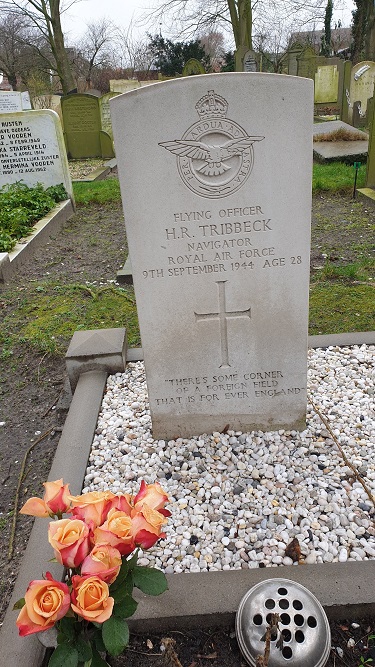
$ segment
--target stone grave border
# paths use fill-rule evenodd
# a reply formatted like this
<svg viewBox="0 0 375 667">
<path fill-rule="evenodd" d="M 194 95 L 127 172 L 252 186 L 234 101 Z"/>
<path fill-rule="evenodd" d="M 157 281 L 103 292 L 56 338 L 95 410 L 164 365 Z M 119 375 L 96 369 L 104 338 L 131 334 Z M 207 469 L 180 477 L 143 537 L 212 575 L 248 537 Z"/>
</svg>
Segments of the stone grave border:
<svg viewBox="0 0 375 667">
<path fill-rule="evenodd" d="M 313 159 L 320 163 L 325 164 L 336 162 L 344 162 L 352 164 L 356 161 L 366 162 L 367 158 L 369 145 L 368 136 L 363 130 L 356 128 L 340 120 L 331 120 L 324 122 L 314 123 L 313 128 L 313 138 L 318 135 L 322 135 L 342 129 L 360 133 L 364 137 L 363 141 L 359 140 L 347 141 L 325 142 L 313 142 Z"/>
<path fill-rule="evenodd" d="M 84 177 L 75 179 L 72 179 L 72 183 L 79 182 L 92 182 L 102 180 L 117 166 L 117 162 L 116 158 L 112 158 L 111 160 L 107 161 L 103 167 L 99 167 L 92 171 L 91 173 Z"/>
<path fill-rule="evenodd" d="M 205 573 L 187 573 L 167 575 L 169 590 L 159 597 L 154 598 L 141 594 L 137 595 L 139 605 L 136 614 L 129 621 L 131 631 L 144 632 L 226 625 L 233 623 L 240 600 L 251 587 L 264 580 L 282 576 L 306 586 L 319 600 L 330 618 L 358 618 L 375 613 L 375 597 L 371 584 L 375 579 L 375 560 L 369 561 L 296 566 L 285 566 L 281 568 L 268 568 Z M 79 494 L 82 488 L 85 472 L 108 374 L 124 369 L 126 363 L 143 359 L 142 348 L 126 349 L 126 332 L 124 328 L 75 332 L 66 356 L 68 374 L 74 393 L 48 479 L 62 478 L 69 483 L 72 494 Z M 13 611 L 13 604 L 23 596 L 30 580 L 41 575 L 47 567 L 56 579 L 62 578 L 63 571 L 59 563 L 47 563 L 48 553 L 46 519 L 36 519 L 30 537 L 0 633 L 0 654 L 5 665 L 27 665 L 31 667 L 40 667 L 45 650 L 35 634 L 25 638 L 20 638 L 15 623 L 17 612 Z M 375 331 L 313 336 L 309 337 L 309 348 L 367 344 L 375 345 Z"/>
<path fill-rule="evenodd" d="M 22 264 L 34 253 L 35 249 L 43 245 L 50 236 L 57 232 L 60 228 L 75 212 L 74 202 L 69 199 L 59 203 L 45 216 L 34 225 L 29 235 L 15 245 L 13 250 L 8 253 L 0 253 L 0 284 L 9 281 L 13 275 L 17 272 Z"/>
</svg>

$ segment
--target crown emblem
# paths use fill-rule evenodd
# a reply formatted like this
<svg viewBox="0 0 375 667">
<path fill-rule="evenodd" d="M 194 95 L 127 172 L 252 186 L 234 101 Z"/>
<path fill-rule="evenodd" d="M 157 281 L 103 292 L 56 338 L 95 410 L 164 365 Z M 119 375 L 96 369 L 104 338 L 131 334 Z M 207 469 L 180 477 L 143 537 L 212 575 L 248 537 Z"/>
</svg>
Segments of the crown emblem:
<svg viewBox="0 0 375 667">
<path fill-rule="evenodd" d="M 197 103 L 195 107 L 199 116 L 202 120 L 212 118 L 225 117 L 227 113 L 228 108 L 228 104 L 226 100 L 221 96 L 217 94 L 212 90 L 207 93 L 209 94 L 202 97 Z"/>
</svg>

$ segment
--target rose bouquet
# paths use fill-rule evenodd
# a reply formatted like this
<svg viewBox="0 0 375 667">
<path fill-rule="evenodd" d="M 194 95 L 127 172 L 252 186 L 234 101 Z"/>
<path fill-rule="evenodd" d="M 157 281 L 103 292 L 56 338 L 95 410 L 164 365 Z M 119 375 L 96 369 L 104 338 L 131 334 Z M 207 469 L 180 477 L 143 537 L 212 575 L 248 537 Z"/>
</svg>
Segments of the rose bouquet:
<svg viewBox="0 0 375 667">
<path fill-rule="evenodd" d="M 39 517 L 49 517 L 57 519 L 49 523 L 48 539 L 54 551 L 55 559 L 66 568 L 65 582 L 56 581 L 48 571 L 44 579 L 31 581 L 24 597 L 14 605 L 20 612 L 16 622 L 21 636 L 42 632 L 54 627 L 57 631 L 57 646 L 49 661 L 49 667 L 60 665 L 91 667 L 105 667 L 108 663 L 102 658 L 102 654 L 119 655 L 128 644 L 129 632 L 125 619 L 135 612 L 138 603 L 131 597 L 134 585 L 146 594 L 158 595 L 167 589 L 166 576 L 157 569 L 137 565 L 138 548 L 148 549 L 166 535 L 161 531 L 171 513 L 164 508 L 169 498 L 158 483 L 148 485 L 142 480 L 138 494 L 114 494 L 110 491 L 89 493 L 78 496 L 70 495 L 68 484 L 58 481 L 45 483 L 44 499 L 30 498 L 21 509 L 21 513 Z"/>
</svg>

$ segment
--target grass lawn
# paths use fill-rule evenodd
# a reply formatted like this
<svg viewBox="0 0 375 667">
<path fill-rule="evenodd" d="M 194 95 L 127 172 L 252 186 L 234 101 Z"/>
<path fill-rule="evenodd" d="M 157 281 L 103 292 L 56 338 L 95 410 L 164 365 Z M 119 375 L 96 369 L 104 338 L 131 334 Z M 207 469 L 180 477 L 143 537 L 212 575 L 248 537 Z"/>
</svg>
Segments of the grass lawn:
<svg viewBox="0 0 375 667">
<path fill-rule="evenodd" d="M 93 283 L 100 275 L 100 266 L 94 280 L 76 279 L 68 267 L 62 281 L 47 277 L 49 266 L 58 263 L 64 264 L 63 254 L 46 263 L 47 272 L 42 279 L 18 288 L 18 293 L 5 287 L 0 302 L 4 309 L 3 323 L 0 333 L 1 359 L 15 362 L 14 350 L 24 346 L 39 353 L 63 356 L 75 330 L 126 326 L 129 346 L 140 346 L 140 339 L 133 286 Z M 351 261 L 339 259 L 348 251 L 341 247 L 341 231 L 336 220 L 323 215 L 319 219 L 311 241 L 314 247 L 314 234 L 319 235 L 319 245 L 326 258 L 319 271 L 312 271 L 310 293 L 310 334 L 333 333 L 374 329 L 375 313 L 374 283 L 375 279 L 375 266 L 374 249 L 375 227 L 370 218 L 363 215 L 363 204 L 351 204 L 348 195 L 353 186 L 354 168 L 337 162 L 331 165 L 313 165 L 313 195 L 340 193 L 347 203 L 348 213 L 345 220 L 357 242 L 351 244 Z M 104 215 L 111 216 L 111 210 L 121 202 L 118 179 L 113 178 L 92 183 L 74 183 L 74 190 L 78 211 L 76 218 L 84 220 L 89 211 L 95 210 L 99 222 L 86 244 L 106 255 L 117 250 L 109 234 L 111 219 L 103 233 L 100 222 Z M 80 239 L 77 229 L 67 227 L 65 234 L 72 237 L 77 234 L 77 252 L 79 251 Z M 359 186 L 364 183 L 365 167 L 360 167 Z"/>
</svg>

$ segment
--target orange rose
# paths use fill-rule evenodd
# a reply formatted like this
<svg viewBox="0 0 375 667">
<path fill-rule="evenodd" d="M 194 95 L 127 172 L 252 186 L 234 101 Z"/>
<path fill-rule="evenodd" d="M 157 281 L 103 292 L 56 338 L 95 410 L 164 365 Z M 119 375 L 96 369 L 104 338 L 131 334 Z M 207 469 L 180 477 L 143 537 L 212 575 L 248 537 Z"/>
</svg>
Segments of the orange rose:
<svg viewBox="0 0 375 667">
<path fill-rule="evenodd" d="M 72 504 L 72 508 L 71 511 L 75 517 L 85 522 L 93 530 L 95 527 L 100 525 L 106 520 L 109 509 L 113 506 L 113 502 L 118 498 L 112 492 L 108 491 L 102 492 L 91 492 L 78 496 L 70 496 L 69 498 Z"/>
<path fill-rule="evenodd" d="M 113 583 L 117 576 L 121 566 L 122 561 L 120 552 L 115 548 L 107 544 L 96 544 L 88 556 L 86 557 L 81 566 L 81 576 L 92 575 L 96 575 L 109 584 Z"/>
<path fill-rule="evenodd" d="M 69 510 L 69 484 L 64 485 L 62 479 L 51 482 L 44 483 L 45 493 L 42 499 L 35 497 L 28 499 L 20 511 L 20 513 L 40 517 L 45 517 L 57 515 L 61 515 Z"/>
<path fill-rule="evenodd" d="M 107 519 L 102 526 L 95 529 L 94 534 L 94 544 L 106 543 L 117 549 L 121 555 L 128 555 L 134 550 L 135 546 L 132 534 L 132 519 L 125 513 L 114 508 L 109 511 Z"/>
<path fill-rule="evenodd" d="M 142 509 L 145 504 L 152 509 L 160 512 L 166 516 L 170 516 L 170 512 L 164 509 L 165 504 L 170 500 L 158 482 L 156 483 L 148 485 L 142 480 L 139 492 L 134 498 L 134 511 L 142 511 Z"/>
<path fill-rule="evenodd" d="M 167 519 L 158 511 L 150 509 L 146 504 L 141 512 L 132 517 L 132 533 L 136 546 L 139 546 L 143 549 L 147 549 L 154 545 L 159 538 L 164 538 L 166 534 L 161 532 L 162 526 L 167 523 Z"/>
<path fill-rule="evenodd" d="M 97 576 L 82 577 L 75 574 L 72 578 L 73 591 L 72 589 L 72 602 L 71 606 L 74 612 L 86 620 L 101 623 L 105 622 L 111 616 L 114 603 L 114 599 L 109 596 L 109 589 L 107 583 Z"/>
<path fill-rule="evenodd" d="M 131 500 L 132 502 L 132 496 L 129 494 L 124 494 L 120 493 L 112 499 L 110 509 L 115 508 L 120 511 L 125 513 L 130 516 L 132 509 Z"/>
<path fill-rule="evenodd" d="M 75 568 L 79 566 L 90 551 L 90 532 L 88 526 L 82 521 L 78 519 L 64 519 L 49 523 L 48 539 L 54 551 L 57 561 L 66 567 Z"/>
<path fill-rule="evenodd" d="M 16 623 L 19 630 L 19 635 L 23 637 L 28 635 L 46 630 L 54 626 L 54 624 L 66 614 L 70 606 L 70 598 L 68 586 L 66 584 L 54 580 L 49 572 L 46 573 L 47 580 L 33 580 L 29 585 L 25 595 L 25 603 L 18 616 Z"/>
</svg>

